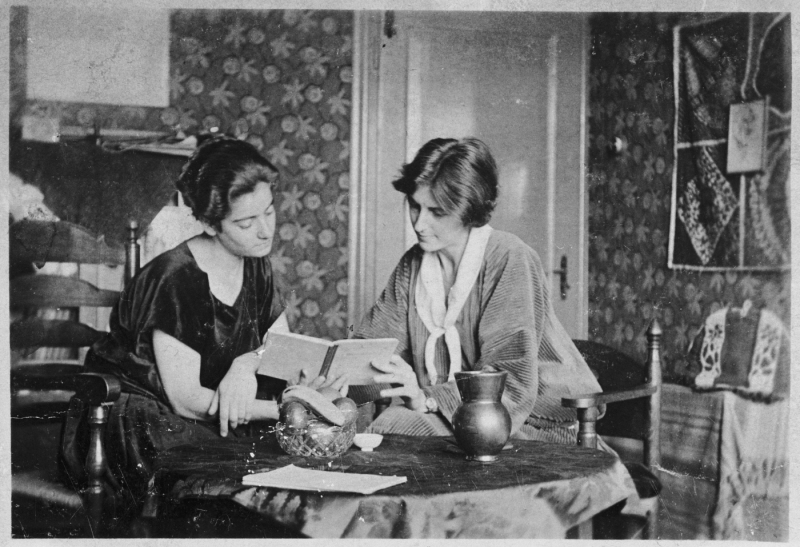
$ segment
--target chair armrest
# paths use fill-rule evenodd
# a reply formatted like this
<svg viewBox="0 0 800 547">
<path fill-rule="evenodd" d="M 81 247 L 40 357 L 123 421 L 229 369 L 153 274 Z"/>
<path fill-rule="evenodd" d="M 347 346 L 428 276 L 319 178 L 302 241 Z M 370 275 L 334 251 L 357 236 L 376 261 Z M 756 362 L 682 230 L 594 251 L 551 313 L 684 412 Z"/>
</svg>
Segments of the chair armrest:
<svg viewBox="0 0 800 547">
<path fill-rule="evenodd" d="M 119 398 L 121 391 L 121 384 L 119 379 L 113 375 L 101 373 L 91 373 L 87 372 L 76 375 L 72 380 L 75 395 L 86 403 L 91 406 L 95 406 L 105 403 L 111 403 L 115 401 Z"/>
<path fill-rule="evenodd" d="M 658 386 L 654 385 L 644 384 L 634 388 L 584 394 L 579 395 L 572 397 L 566 397 L 562 398 L 562 406 L 570 408 L 589 408 L 615 402 L 640 398 L 650 396 L 657 392 Z"/>
<path fill-rule="evenodd" d="M 57 390 L 74 391 L 79 398 L 91 406 L 117 401 L 121 392 L 121 384 L 119 379 L 112 374 L 83 372 L 84 367 L 80 365 L 56 363 L 50 363 L 43 365 L 29 365 L 17 367 L 11 371 L 11 378 L 12 392 L 23 390 L 45 391 L 50 390 Z"/>
<path fill-rule="evenodd" d="M 12 393 L 21 390 L 33 390 L 37 391 L 48 390 L 62 390 L 71 391 L 73 378 L 85 370 L 82 365 L 76 364 L 55 362 L 51 363 L 30 365 L 20 365 L 12 368 L 10 373 Z"/>
</svg>

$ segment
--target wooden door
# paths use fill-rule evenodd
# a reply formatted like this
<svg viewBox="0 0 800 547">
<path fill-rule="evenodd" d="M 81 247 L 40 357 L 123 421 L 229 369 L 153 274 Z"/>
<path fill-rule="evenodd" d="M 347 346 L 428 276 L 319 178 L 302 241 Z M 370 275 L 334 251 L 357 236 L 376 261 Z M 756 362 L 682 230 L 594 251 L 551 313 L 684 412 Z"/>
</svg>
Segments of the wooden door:
<svg viewBox="0 0 800 547">
<path fill-rule="evenodd" d="M 396 12 L 391 17 L 374 15 L 356 26 L 357 70 L 360 95 L 358 103 L 362 115 L 354 128 L 353 142 L 360 147 L 354 157 L 353 245 L 351 310 L 356 318 L 374 301 L 402 252 L 416 241 L 403 207 L 403 197 L 389 185 L 403 162 L 411 160 L 420 146 L 433 137 L 479 137 L 491 147 L 500 169 L 500 198 L 490 225 L 516 234 L 537 251 L 549 271 L 560 269 L 562 257 L 566 255 L 569 289 L 564 300 L 560 295 L 560 276 L 551 273 L 553 300 L 557 314 L 573 337 L 585 337 L 587 326 L 584 169 L 585 57 L 587 26 L 583 14 L 504 13 L 500 12 Z"/>
</svg>

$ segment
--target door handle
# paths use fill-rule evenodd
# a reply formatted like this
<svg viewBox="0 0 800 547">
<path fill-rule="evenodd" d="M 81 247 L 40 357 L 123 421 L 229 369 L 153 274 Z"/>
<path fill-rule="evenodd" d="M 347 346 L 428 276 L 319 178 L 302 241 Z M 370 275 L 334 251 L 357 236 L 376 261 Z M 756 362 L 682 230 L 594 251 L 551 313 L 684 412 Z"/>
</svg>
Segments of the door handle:
<svg viewBox="0 0 800 547">
<path fill-rule="evenodd" d="M 567 291 L 570 287 L 567 280 L 568 269 L 567 264 L 568 264 L 566 255 L 563 255 L 561 259 L 560 265 L 560 269 L 553 270 L 553 273 L 559 274 L 560 278 L 560 289 L 561 299 L 564 300 L 567 298 Z"/>
</svg>

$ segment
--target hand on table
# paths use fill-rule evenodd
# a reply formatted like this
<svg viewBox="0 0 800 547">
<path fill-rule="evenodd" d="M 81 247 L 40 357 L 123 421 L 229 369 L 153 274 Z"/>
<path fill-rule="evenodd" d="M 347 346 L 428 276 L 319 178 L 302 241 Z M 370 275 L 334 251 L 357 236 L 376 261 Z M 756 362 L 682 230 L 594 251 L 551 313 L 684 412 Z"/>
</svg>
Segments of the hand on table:
<svg viewBox="0 0 800 547">
<path fill-rule="evenodd" d="M 420 412 L 425 410 L 425 395 L 420 387 L 415 373 L 411 366 L 398 355 L 394 355 L 387 364 L 372 362 L 372 366 L 384 374 L 375 375 L 373 379 L 376 383 L 390 383 L 393 388 L 381 390 L 381 397 L 388 398 L 398 396 L 402 398 L 407 408 Z"/>
<path fill-rule="evenodd" d="M 236 358 L 215 392 L 208 411 L 210 415 L 219 413 L 220 435 L 226 438 L 229 427 L 234 429 L 240 424 L 246 424 L 250 421 L 257 390 L 256 371 L 261 358 L 254 352 L 250 352 Z"/>
</svg>

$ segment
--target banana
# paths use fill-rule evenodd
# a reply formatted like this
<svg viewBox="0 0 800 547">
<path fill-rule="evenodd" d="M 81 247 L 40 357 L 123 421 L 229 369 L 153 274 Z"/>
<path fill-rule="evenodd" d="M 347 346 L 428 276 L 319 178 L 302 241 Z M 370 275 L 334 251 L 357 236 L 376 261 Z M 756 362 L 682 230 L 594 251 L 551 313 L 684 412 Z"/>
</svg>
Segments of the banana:
<svg viewBox="0 0 800 547">
<path fill-rule="evenodd" d="M 345 421 L 345 415 L 333 402 L 324 395 L 315 390 L 303 385 L 294 385 L 285 389 L 282 395 L 282 402 L 285 403 L 292 401 L 297 401 L 301 403 L 319 416 L 335 425 L 343 425 Z"/>
</svg>

